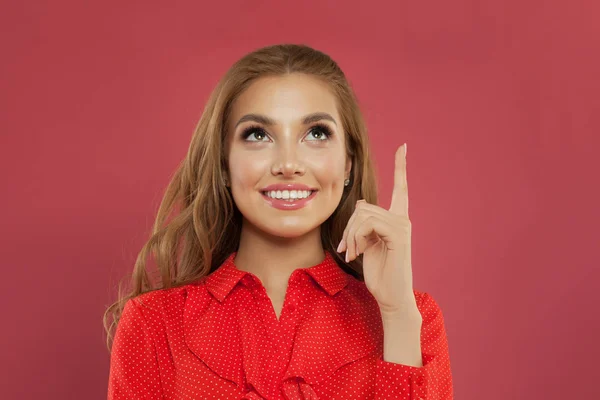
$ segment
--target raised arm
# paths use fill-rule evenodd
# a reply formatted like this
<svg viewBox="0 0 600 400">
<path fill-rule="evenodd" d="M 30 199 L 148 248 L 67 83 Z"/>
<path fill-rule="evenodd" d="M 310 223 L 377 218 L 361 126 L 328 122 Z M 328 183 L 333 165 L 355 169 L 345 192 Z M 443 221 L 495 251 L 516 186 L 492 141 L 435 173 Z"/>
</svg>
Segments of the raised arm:
<svg viewBox="0 0 600 400">
<path fill-rule="evenodd" d="M 384 361 L 381 357 L 377 362 L 377 372 L 375 400 L 396 399 L 453 400 L 453 389 L 448 346 L 442 311 L 434 299 L 429 294 L 425 293 L 419 305 L 419 310 L 423 318 L 420 337 L 422 353 L 422 368 Z"/>
</svg>

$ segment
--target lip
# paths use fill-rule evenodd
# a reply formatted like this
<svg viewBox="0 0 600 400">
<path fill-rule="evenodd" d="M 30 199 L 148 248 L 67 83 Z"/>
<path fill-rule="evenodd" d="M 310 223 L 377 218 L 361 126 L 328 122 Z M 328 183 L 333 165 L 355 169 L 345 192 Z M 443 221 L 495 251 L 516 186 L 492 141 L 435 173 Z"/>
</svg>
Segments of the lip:
<svg viewBox="0 0 600 400">
<path fill-rule="evenodd" d="M 317 191 L 317 189 L 306 185 L 305 184 L 295 183 L 279 183 L 275 184 L 272 184 L 264 188 L 260 189 L 261 192 L 277 190 L 298 190 Z"/>
<path fill-rule="evenodd" d="M 300 209 L 306 206 L 316 196 L 318 191 L 305 185 L 297 184 L 275 184 L 266 187 L 264 190 L 261 190 L 261 195 L 270 206 L 274 208 L 287 211 Z M 298 199 L 293 200 L 293 201 L 281 199 L 275 199 L 267 196 L 264 192 L 273 190 L 305 190 L 313 192 L 306 198 Z"/>
</svg>

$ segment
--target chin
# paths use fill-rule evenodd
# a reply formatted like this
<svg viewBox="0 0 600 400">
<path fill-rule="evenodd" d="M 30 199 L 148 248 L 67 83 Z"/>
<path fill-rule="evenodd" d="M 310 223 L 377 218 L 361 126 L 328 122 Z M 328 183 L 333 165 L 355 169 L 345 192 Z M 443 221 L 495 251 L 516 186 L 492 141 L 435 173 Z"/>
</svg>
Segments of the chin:
<svg viewBox="0 0 600 400">
<path fill-rule="evenodd" d="M 288 211 L 284 211 L 273 208 L 264 204 L 252 204 L 248 207 L 240 210 L 245 220 L 245 222 L 253 226 L 253 229 L 267 234 L 274 237 L 287 238 L 292 238 L 301 237 L 310 233 L 317 229 L 326 221 L 330 214 L 324 212 L 323 207 L 306 207 L 300 210 Z"/>
<path fill-rule="evenodd" d="M 294 223 L 282 221 L 278 224 L 275 220 L 274 223 L 266 225 L 262 225 L 255 226 L 260 230 L 265 232 L 273 236 L 285 238 L 291 238 L 300 237 L 307 234 L 320 226 L 320 224 L 312 225 L 314 224 L 298 223 L 299 222 Z"/>
</svg>

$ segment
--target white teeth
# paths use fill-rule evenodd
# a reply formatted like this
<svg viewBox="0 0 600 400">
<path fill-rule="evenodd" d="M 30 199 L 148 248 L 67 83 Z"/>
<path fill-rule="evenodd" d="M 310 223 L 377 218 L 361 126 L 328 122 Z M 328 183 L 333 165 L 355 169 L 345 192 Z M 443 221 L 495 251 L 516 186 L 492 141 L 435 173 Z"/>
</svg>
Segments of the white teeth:
<svg viewBox="0 0 600 400">
<path fill-rule="evenodd" d="M 271 198 L 290 200 L 301 199 L 309 197 L 313 191 L 307 190 L 290 190 L 292 191 L 287 190 L 279 191 L 274 191 L 262 192 L 267 196 Z"/>
</svg>

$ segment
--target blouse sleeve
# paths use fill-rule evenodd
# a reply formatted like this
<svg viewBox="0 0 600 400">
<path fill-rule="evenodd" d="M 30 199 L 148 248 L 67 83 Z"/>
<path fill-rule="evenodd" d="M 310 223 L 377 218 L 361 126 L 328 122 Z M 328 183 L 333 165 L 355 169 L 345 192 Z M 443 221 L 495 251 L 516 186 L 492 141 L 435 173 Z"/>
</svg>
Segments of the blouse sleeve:
<svg viewBox="0 0 600 400">
<path fill-rule="evenodd" d="M 381 400 L 388 399 L 449 400 L 453 399 L 453 389 L 447 338 L 441 309 L 432 297 L 425 292 L 419 308 L 423 318 L 421 330 L 422 367 L 416 367 L 384 361 L 381 356 L 377 361 L 375 400 Z"/>
<path fill-rule="evenodd" d="M 161 399 L 162 395 L 157 354 L 154 340 L 150 329 L 139 305 L 134 299 L 130 299 L 125 305 L 116 330 L 111 352 L 108 391 L 108 400 L 133 399 Z"/>
</svg>

